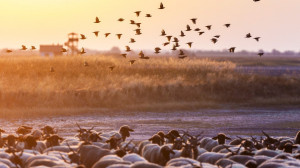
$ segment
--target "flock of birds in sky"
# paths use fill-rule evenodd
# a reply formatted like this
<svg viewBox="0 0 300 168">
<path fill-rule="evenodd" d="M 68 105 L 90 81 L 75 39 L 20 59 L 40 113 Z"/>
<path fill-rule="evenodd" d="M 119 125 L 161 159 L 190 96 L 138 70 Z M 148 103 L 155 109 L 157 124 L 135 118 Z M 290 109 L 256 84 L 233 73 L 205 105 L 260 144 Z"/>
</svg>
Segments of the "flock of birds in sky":
<svg viewBox="0 0 300 168">
<path fill-rule="evenodd" d="M 178 57 L 179 59 L 183 59 L 187 57 L 187 56 L 184 51 L 185 50 L 179 49 L 180 46 L 179 41 L 179 37 L 174 36 L 172 35 L 168 35 L 164 29 L 161 32 L 160 36 L 166 37 L 166 41 L 163 44 L 163 46 L 173 45 L 171 49 L 173 51 L 177 51 L 178 49 Z M 188 32 L 193 31 L 197 32 L 199 36 L 203 35 L 206 31 L 202 31 L 200 28 L 196 28 L 192 29 L 190 25 L 186 25 L 186 30 L 181 30 L 179 34 L 180 38 L 184 38 L 186 36 L 185 32 Z M 130 24 L 138 27 L 133 31 L 135 31 L 135 35 L 138 36 L 142 34 L 141 27 L 142 22 L 141 24 L 133 20 L 130 20 Z M 124 57 L 125 58 L 126 58 L 128 53 L 132 51 L 129 45 L 128 45 L 124 47 L 126 48 L 125 52 L 120 55 Z M 211 38 L 211 43 L 216 44 L 217 43 L 221 36 L 222 35 L 216 35 Z M 249 39 L 252 38 L 258 42 L 259 42 L 261 37 L 252 37 L 252 33 L 249 33 L 244 37 Z M 142 50 L 139 53 L 140 59 L 150 59 L 150 57 L 145 55 Z M 159 54 L 162 49 L 159 47 L 154 48 L 155 54 Z M 190 19 L 192 24 L 195 25 L 197 24 L 197 18 L 194 18 Z M 208 31 L 212 30 L 213 26 L 212 25 L 208 25 L 204 27 Z M 141 17 L 142 11 L 135 11 L 136 17 Z M 237 47 L 232 47 L 227 50 L 231 53 L 234 53 L 236 48 Z M 161 2 L 159 8 L 157 9 L 161 10 L 165 9 L 165 5 Z M 84 40 L 88 38 L 83 34 L 80 34 L 80 40 Z M 94 22 L 96 24 L 98 24 L 102 22 L 100 20 L 97 16 Z M 190 48 L 192 48 L 193 42 L 187 42 L 186 44 Z M 80 50 L 79 54 L 85 54 L 86 52 L 84 48 L 82 47 L 81 52 Z M 93 34 L 97 37 L 99 37 L 99 31 L 94 31 Z M 130 38 L 129 44 L 130 43 L 134 43 L 137 41 L 133 38 Z M 227 23 L 223 25 L 226 28 L 230 28 L 231 24 Z M 119 33 L 121 34 L 116 34 L 116 35 L 119 40 L 121 39 L 123 34 Z M 137 60 L 133 59 L 129 61 L 130 65 L 135 64 L 133 63 Z M 120 17 L 117 21 L 121 22 L 125 21 L 125 19 Z M 261 57 L 265 54 L 263 52 L 259 52 L 257 55 Z M 148 18 L 152 17 L 152 15 L 148 13 L 144 16 Z M 104 34 L 105 38 L 106 38 L 112 34 L 110 33 L 106 33 Z M 23 44 L 21 50 L 25 50 L 29 49 L 25 46 Z M 36 48 L 35 46 L 31 46 L 30 50 L 35 50 Z M 67 49 L 63 48 L 61 52 L 67 52 Z M 7 53 L 11 53 L 13 51 L 8 49 L 6 51 Z M 110 69 L 113 70 L 115 66 L 111 66 Z M 88 67 L 88 65 L 85 61 L 84 65 Z M 255 2 L 261 1 L 259 0 L 252 0 Z M 51 72 L 53 68 L 51 66 Z"/>
</svg>

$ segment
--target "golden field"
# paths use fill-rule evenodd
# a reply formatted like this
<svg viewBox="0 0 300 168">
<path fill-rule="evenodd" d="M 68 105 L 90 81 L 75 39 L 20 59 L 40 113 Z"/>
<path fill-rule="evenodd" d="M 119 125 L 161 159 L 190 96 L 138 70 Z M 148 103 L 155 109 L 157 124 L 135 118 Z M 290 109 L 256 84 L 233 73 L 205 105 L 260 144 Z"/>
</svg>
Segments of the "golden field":
<svg viewBox="0 0 300 168">
<path fill-rule="evenodd" d="M 300 101 L 300 80 L 297 78 L 283 76 L 279 77 L 273 76 L 241 74 L 235 71 L 236 63 L 228 61 L 216 61 L 205 58 L 189 58 L 182 60 L 175 57 L 153 57 L 149 60 L 143 60 L 136 58 L 137 61 L 132 65 L 128 62 L 130 58 L 125 59 L 120 56 L 98 55 L 92 56 L 70 56 L 50 58 L 44 58 L 37 56 L 21 57 L 23 56 L 0 57 L 0 108 L 2 112 L 18 109 L 15 111 L 44 111 L 39 109 L 77 109 L 96 109 L 126 111 L 151 111 L 174 110 L 195 110 L 208 107 L 219 108 L 225 105 L 252 106 L 297 105 Z M 113 72 L 108 68 L 115 65 Z M 55 72 L 49 71 L 52 66 Z M 86 62 L 88 66 L 83 65 Z"/>
</svg>

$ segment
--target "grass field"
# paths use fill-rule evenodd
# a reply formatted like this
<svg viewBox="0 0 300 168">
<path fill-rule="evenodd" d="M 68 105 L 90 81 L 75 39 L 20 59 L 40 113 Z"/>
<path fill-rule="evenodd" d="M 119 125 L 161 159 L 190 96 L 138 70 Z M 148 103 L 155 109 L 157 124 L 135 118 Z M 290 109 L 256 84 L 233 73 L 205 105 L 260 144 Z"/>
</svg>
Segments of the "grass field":
<svg viewBox="0 0 300 168">
<path fill-rule="evenodd" d="M 2 112 L 9 111 L 11 115 L 18 115 L 20 111 L 36 111 L 32 114 L 46 113 L 60 109 L 75 109 L 79 114 L 87 111 L 79 109 L 103 109 L 103 111 L 161 111 L 196 110 L 200 108 L 221 108 L 225 106 L 285 106 L 298 105 L 300 101 L 300 79 L 291 77 L 279 77 L 258 75 L 240 74 L 234 71 L 238 63 L 217 59 L 190 58 L 182 60 L 175 57 L 158 57 L 147 60 L 137 60 L 133 65 L 129 65 L 129 60 L 119 57 L 99 55 L 95 56 L 77 56 L 49 58 L 33 57 L 0 57 L 0 108 Z M 115 65 L 113 72 L 108 68 Z M 55 72 L 49 71 L 52 66 Z M 83 62 L 88 63 L 86 67 Z"/>
</svg>

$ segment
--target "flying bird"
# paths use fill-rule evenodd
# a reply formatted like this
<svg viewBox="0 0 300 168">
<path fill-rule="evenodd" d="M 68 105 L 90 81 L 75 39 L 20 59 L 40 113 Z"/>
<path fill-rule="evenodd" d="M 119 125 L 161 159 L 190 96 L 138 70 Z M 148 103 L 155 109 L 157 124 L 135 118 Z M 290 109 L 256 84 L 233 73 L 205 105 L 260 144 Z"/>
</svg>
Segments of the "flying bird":
<svg viewBox="0 0 300 168">
<path fill-rule="evenodd" d="M 175 46 L 177 47 L 181 47 L 180 46 L 178 42 L 175 42 Z"/>
<path fill-rule="evenodd" d="M 81 52 L 80 50 L 80 54 L 85 54 L 86 53 L 84 48 L 82 46 Z"/>
<path fill-rule="evenodd" d="M 235 52 L 235 48 L 237 47 L 232 47 L 228 49 L 230 53 L 234 53 Z"/>
<path fill-rule="evenodd" d="M 23 44 L 21 50 L 27 50 L 27 47 L 24 45 Z"/>
<path fill-rule="evenodd" d="M 261 1 L 259 0 L 252 0 L 255 2 Z"/>
<path fill-rule="evenodd" d="M 35 50 L 37 48 L 35 46 L 31 46 L 31 50 Z"/>
<path fill-rule="evenodd" d="M 141 23 L 134 23 L 136 24 L 139 29 L 141 25 Z"/>
<path fill-rule="evenodd" d="M 202 29 L 198 28 L 195 28 L 194 31 L 200 31 Z"/>
<path fill-rule="evenodd" d="M 140 15 L 141 11 L 138 11 L 134 12 L 136 15 L 138 18 Z"/>
<path fill-rule="evenodd" d="M 180 36 L 183 37 L 185 36 L 184 32 L 182 30 Z"/>
<path fill-rule="evenodd" d="M 138 58 L 143 59 L 149 59 L 149 57 L 144 55 L 143 51 L 142 51 L 139 53 L 140 57 Z"/>
<path fill-rule="evenodd" d="M 176 46 L 174 44 L 171 50 L 175 51 L 176 50 L 177 50 Z"/>
<path fill-rule="evenodd" d="M 166 46 L 170 44 L 170 42 L 167 42 L 163 43 L 163 46 Z"/>
<path fill-rule="evenodd" d="M 141 34 L 141 29 L 137 29 L 133 31 L 136 31 L 136 34 L 134 35 L 141 35 L 142 33 Z"/>
<path fill-rule="evenodd" d="M 101 22 L 97 16 L 94 23 L 100 23 Z"/>
<path fill-rule="evenodd" d="M 81 38 L 79 39 L 84 40 L 86 39 L 86 36 L 82 34 L 80 34 Z"/>
<path fill-rule="evenodd" d="M 135 43 L 136 42 L 135 39 L 131 38 L 129 43 Z"/>
<path fill-rule="evenodd" d="M 136 60 L 131 60 L 129 61 L 130 65 L 133 65 Z"/>
<path fill-rule="evenodd" d="M 179 55 L 182 56 L 184 55 L 184 52 L 181 50 L 178 51 L 180 52 Z"/>
<path fill-rule="evenodd" d="M 213 37 L 217 38 L 220 38 L 220 35 L 216 35 Z"/>
<path fill-rule="evenodd" d="M 186 26 L 187 28 L 186 32 L 187 31 L 191 31 L 192 30 L 189 25 Z"/>
<path fill-rule="evenodd" d="M 118 21 L 123 22 L 125 20 L 123 18 L 119 18 Z"/>
<path fill-rule="evenodd" d="M 99 31 L 95 31 L 92 33 L 94 33 L 96 37 L 98 37 Z"/>
<path fill-rule="evenodd" d="M 232 24 L 224 24 L 225 27 L 229 28 L 231 25 Z"/>
<path fill-rule="evenodd" d="M 130 52 L 131 50 L 129 46 L 126 46 L 126 52 Z"/>
<path fill-rule="evenodd" d="M 107 37 L 112 33 L 105 33 L 105 37 Z"/>
<path fill-rule="evenodd" d="M 161 1 L 160 7 L 157 9 L 165 9 L 165 8 L 162 2 Z"/>
<path fill-rule="evenodd" d="M 134 20 L 130 20 L 130 24 L 136 24 Z"/>
<path fill-rule="evenodd" d="M 192 18 L 191 21 L 192 19 L 193 24 L 196 24 L 197 18 Z"/>
<path fill-rule="evenodd" d="M 158 47 L 156 47 L 155 50 L 155 54 L 161 53 L 160 52 L 161 49 Z"/>
<path fill-rule="evenodd" d="M 165 36 L 166 34 L 164 28 L 161 32 L 161 36 Z"/>
<path fill-rule="evenodd" d="M 209 25 L 205 27 L 209 30 L 211 30 L 212 26 L 213 25 Z"/>
<path fill-rule="evenodd" d="M 166 36 L 168 41 L 170 42 L 172 37 L 173 36 Z"/>
<path fill-rule="evenodd" d="M 150 14 L 146 14 L 146 17 L 152 17 L 152 15 Z"/>
<path fill-rule="evenodd" d="M 218 40 L 216 38 L 212 38 L 211 41 L 215 44 L 216 44 Z"/>
<path fill-rule="evenodd" d="M 250 33 L 246 34 L 246 37 L 244 38 L 251 38 L 252 37 Z"/>
<path fill-rule="evenodd" d="M 176 42 L 178 43 L 179 41 L 177 37 L 174 37 L 174 38 L 173 42 L 177 43 Z"/>
<path fill-rule="evenodd" d="M 199 36 L 200 36 L 206 32 L 199 32 Z"/>
<path fill-rule="evenodd" d="M 116 36 L 119 38 L 117 39 L 121 39 L 122 34 L 116 34 Z"/>
<path fill-rule="evenodd" d="M 126 58 L 127 54 L 125 53 L 120 55 L 123 57 Z"/>
<path fill-rule="evenodd" d="M 261 37 L 255 37 L 254 39 L 255 39 L 258 43 Z"/>
<path fill-rule="evenodd" d="M 194 42 L 189 42 L 185 44 L 189 44 L 187 45 L 191 48 L 192 47 L 192 43 Z"/>
</svg>

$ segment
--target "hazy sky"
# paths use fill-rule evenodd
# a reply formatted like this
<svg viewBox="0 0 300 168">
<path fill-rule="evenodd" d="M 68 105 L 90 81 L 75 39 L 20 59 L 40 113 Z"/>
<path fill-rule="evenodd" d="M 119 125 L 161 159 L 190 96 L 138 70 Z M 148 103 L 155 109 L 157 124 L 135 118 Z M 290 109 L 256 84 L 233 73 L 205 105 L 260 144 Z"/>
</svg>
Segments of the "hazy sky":
<svg viewBox="0 0 300 168">
<path fill-rule="evenodd" d="M 167 34 L 178 36 L 181 30 L 185 30 L 188 23 L 192 28 L 198 27 L 205 31 L 205 35 L 199 36 L 195 31 L 186 33 L 187 36 L 181 39 L 182 47 L 187 47 L 186 42 L 193 41 L 194 43 L 192 48 L 197 49 L 212 50 L 223 49 L 236 46 L 237 50 L 248 49 L 246 50 L 256 51 L 260 49 L 267 51 L 274 49 L 300 51 L 300 0 L 262 0 L 259 2 L 253 2 L 253 0 L 0 0 L 0 48 L 19 48 L 23 44 L 28 46 L 33 45 L 58 43 L 63 44 L 67 39 L 68 32 L 75 32 L 84 34 L 89 38 L 84 41 L 80 41 L 80 46 L 93 49 L 109 49 L 114 46 L 118 46 L 123 50 L 127 44 L 134 49 L 161 47 L 162 43 L 166 41 L 166 38 L 160 36 L 161 29 L 165 29 Z M 143 34 L 140 36 L 135 36 L 133 30 L 137 27 L 129 24 L 131 19 L 142 23 L 141 29 Z M 255 40 L 244 38 L 247 33 L 262 37 L 261 42 L 257 43 Z M 221 35 L 220 41 L 215 45 L 209 41 L 215 35 Z M 96 30 L 100 30 L 100 37 L 97 38 L 91 33 Z M 133 12 L 141 9 L 142 13 L 138 19 Z M 206 31 L 205 26 L 210 24 L 214 26 L 211 31 Z M 138 43 L 132 44 L 128 43 L 131 37 L 135 38 Z M 166 9 L 162 10 L 158 9 L 160 2 L 164 3 Z M 198 18 L 197 25 L 193 25 L 190 18 Z M 97 15 L 102 22 L 98 24 L 93 23 Z M 103 34 L 108 32 L 113 33 L 106 40 Z M 231 28 L 227 29 L 223 26 L 226 23 L 232 23 Z M 118 40 L 115 34 L 123 33 L 121 40 Z M 154 16 L 150 18 L 144 17 L 146 13 L 150 13 Z M 117 22 L 120 17 L 125 18 L 124 22 Z"/>
</svg>

